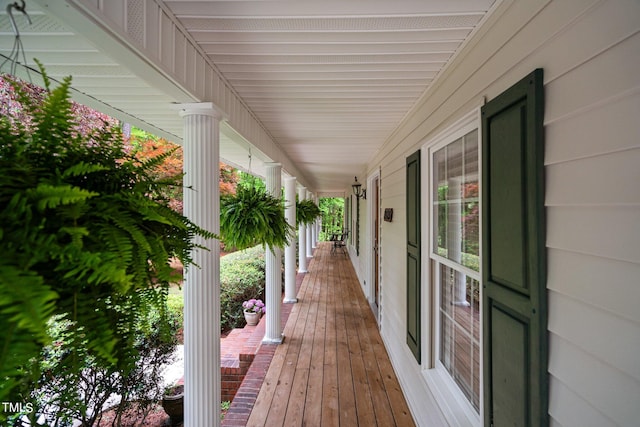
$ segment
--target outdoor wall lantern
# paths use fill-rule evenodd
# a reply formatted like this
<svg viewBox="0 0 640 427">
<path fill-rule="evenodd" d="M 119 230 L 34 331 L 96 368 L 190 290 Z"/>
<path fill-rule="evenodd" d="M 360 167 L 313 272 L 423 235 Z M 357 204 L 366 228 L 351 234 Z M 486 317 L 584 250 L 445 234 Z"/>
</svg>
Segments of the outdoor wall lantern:
<svg viewBox="0 0 640 427">
<path fill-rule="evenodd" d="M 366 189 L 362 189 L 362 184 L 358 182 L 357 177 L 358 176 L 354 177 L 355 181 L 352 185 L 354 195 L 358 198 L 362 198 L 362 199 L 366 200 Z"/>
</svg>

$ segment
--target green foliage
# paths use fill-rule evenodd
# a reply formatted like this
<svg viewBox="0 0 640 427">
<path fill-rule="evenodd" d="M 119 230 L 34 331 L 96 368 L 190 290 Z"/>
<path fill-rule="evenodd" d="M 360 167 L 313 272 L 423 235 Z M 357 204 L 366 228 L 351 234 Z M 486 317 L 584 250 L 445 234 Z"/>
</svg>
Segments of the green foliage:
<svg viewBox="0 0 640 427">
<path fill-rule="evenodd" d="M 264 248 L 259 245 L 243 250 L 234 252 L 227 255 L 221 258 L 221 267 L 234 262 L 239 261 L 248 261 L 251 266 L 259 270 L 265 270 L 265 257 Z"/>
<path fill-rule="evenodd" d="M 237 183 L 237 188 L 254 188 L 261 189 L 266 191 L 266 186 L 265 182 L 261 179 L 252 174 L 241 171 L 238 171 L 239 179 Z"/>
<path fill-rule="evenodd" d="M 264 250 L 260 245 L 245 250 L 233 253 L 221 258 L 220 269 L 221 292 L 220 296 L 221 318 L 221 330 L 227 330 L 244 325 L 242 302 L 252 298 L 264 298 L 265 276 L 265 256 Z"/>
<path fill-rule="evenodd" d="M 54 315 L 61 316 L 70 322 L 65 372 L 77 379 L 82 373 L 82 360 L 90 358 L 104 368 L 126 373 L 134 369 L 136 361 L 136 333 L 140 319 L 153 307 L 162 307 L 170 281 L 176 280 L 168 259 L 175 256 L 186 266 L 192 263 L 193 237 L 215 237 L 172 210 L 150 168 L 154 162 L 141 163 L 126 152 L 118 129 L 106 125 L 86 132 L 78 132 L 70 111 L 69 91 L 71 79 L 67 77 L 60 86 L 50 91 L 42 101 L 33 101 L 15 84 L 29 127 L 2 115 L 0 123 L 0 252 L 0 327 L 3 332 L 0 342 L 0 401 L 17 401 L 32 379 L 40 377 L 38 359 L 42 350 L 52 342 L 47 324 Z"/>
<path fill-rule="evenodd" d="M 286 221 L 284 214 L 284 204 L 282 199 L 273 197 L 261 188 L 254 187 L 238 186 L 235 195 L 230 194 L 221 196 L 220 221 L 220 232 L 221 238 L 226 247 L 234 247 L 238 249 L 245 249 L 259 244 L 268 245 L 271 249 L 278 247 L 282 248 L 287 245 L 288 241 L 294 237 L 294 229 Z"/>
<path fill-rule="evenodd" d="M 167 297 L 167 307 L 169 318 L 173 320 L 176 324 L 175 326 L 177 331 L 184 328 L 184 300 L 183 293 L 182 292 L 178 293 L 170 293 Z"/>
<path fill-rule="evenodd" d="M 322 214 L 320 210 L 316 204 L 311 200 L 307 199 L 305 200 L 296 202 L 296 225 L 304 224 L 306 225 L 311 224 Z"/>
<path fill-rule="evenodd" d="M 342 233 L 344 226 L 344 198 L 321 198 L 319 201 L 319 207 L 322 214 L 322 229 L 319 238 L 322 240 L 329 240 L 333 234 Z"/>
<path fill-rule="evenodd" d="M 163 388 L 162 368 L 172 361 L 176 343 L 175 339 L 177 323 L 164 305 L 158 309 L 152 309 L 139 318 L 136 324 L 133 346 L 136 352 L 134 365 L 129 370 L 121 371 L 103 364 L 87 349 L 86 341 L 74 333 L 74 323 L 61 316 L 54 316 L 49 322 L 49 333 L 52 338 L 52 343 L 44 347 L 40 360 L 41 377 L 33 386 L 32 392 L 25 400 L 30 399 L 35 410 L 30 414 L 24 414 L 31 417 L 31 425 L 43 425 L 36 423 L 36 416 L 42 417 L 39 422 L 45 425 L 70 425 L 75 419 L 87 426 L 99 424 L 102 408 L 110 397 L 119 394 L 120 400 L 116 407 L 117 421 L 116 425 L 120 425 L 119 418 L 126 409 L 135 409 L 139 420 L 143 420 L 162 394 Z M 82 368 L 79 374 L 68 370 L 69 364 L 77 364 Z M 136 406 L 130 405 L 135 400 Z"/>
</svg>

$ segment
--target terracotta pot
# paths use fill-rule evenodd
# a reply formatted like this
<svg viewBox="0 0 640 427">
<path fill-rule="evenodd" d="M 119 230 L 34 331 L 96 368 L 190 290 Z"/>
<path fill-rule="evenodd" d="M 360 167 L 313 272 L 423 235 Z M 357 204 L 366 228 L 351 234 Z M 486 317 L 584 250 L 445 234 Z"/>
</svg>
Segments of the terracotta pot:
<svg viewBox="0 0 640 427">
<path fill-rule="evenodd" d="M 162 402 L 162 406 L 164 410 L 170 418 L 171 426 L 176 425 L 183 421 L 184 415 L 184 386 L 176 386 L 175 395 L 167 395 L 163 396 Z"/>
<path fill-rule="evenodd" d="M 260 319 L 261 315 L 262 314 L 248 311 L 244 311 L 244 314 L 246 322 L 248 326 L 253 326 L 257 325 Z"/>
</svg>

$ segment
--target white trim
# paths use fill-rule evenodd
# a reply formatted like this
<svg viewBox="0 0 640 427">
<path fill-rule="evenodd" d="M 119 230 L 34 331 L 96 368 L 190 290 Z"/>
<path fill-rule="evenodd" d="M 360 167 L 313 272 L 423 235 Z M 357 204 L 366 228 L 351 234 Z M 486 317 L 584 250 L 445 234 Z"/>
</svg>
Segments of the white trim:
<svg viewBox="0 0 640 427">
<path fill-rule="evenodd" d="M 431 283 L 431 264 L 428 252 L 425 257 L 423 254 L 421 257 L 421 323 L 429 326 L 425 328 L 421 328 L 421 353 L 423 356 L 421 366 L 423 370 L 432 368 L 434 359 L 433 350 L 433 333 L 434 314 L 432 309 L 434 296 L 430 286 L 423 287 L 422 285 Z M 431 192 L 429 188 L 431 171 L 430 155 L 427 143 L 421 147 L 421 193 L 428 191 L 429 197 L 425 197 L 421 194 L 421 214 L 422 218 L 427 220 L 421 222 L 421 252 L 424 251 L 425 245 L 429 248 L 431 244 L 425 243 L 430 241 L 432 219 L 430 214 L 430 196 Z"/>
<path fill-rule="evenodd" d="M 212 102 L 194 102 L 190 103 L 180 103 L 172 104 L 171 108 L 177 110 L 180 116 L 183 117 L 187 115 L 204 115 L 213 117 L 217 119 L 221 122 L 228 120 L 228 115 L 220 108 Z"/>
<path fill-rule="evenodd" d="M 425 143 L 423 147 L 431 152 L 436 151 L 451 142 L 464 136 L 475 129 L 480 129 L 480 108 L 478 107 L 451 125 L 446 129 Z"/>
<path fill-rule="evenodd" d="M 368 197 L 369 197 L 367 210 L 369 230 L 368 261 L 369 268 L 367 274 L 369 285 L 367 291 L 367 297 L 371 306 L 376 307 L 377 313 L 374 313 L 380 329 L 380 317 L 382 302 L 382 278 L 381 271 L 382 267 L 380 251 L 382 237 L 381 212 L 380 193 L 381 189 L 380 185 L 381 181 L 379 168 L 367 178 L 367 189 L 374 189 L 373 183 L 377 178 L 378 184 L 378 190 L 377 195 L 370 191 Z M 374 213 L 376 197 L 379 201 L 378 212 L 378 250 L 379 268 L 377 272 L 375 269 L 373 243 L 373 239 L 375 235 Z M 376 301 L 375 294 L 375 275 L 378 275 L 378 283 L 379 301 Z"/>
<path fill-rule="evenodd" d="M 465 266 L 450 260 L 437 254 L 430 252 L 429 255 L 430 258 L 450 268 L 455 269 L 476 280 L 479 281 L 481 280 L 481 276 L 480 272 L 471 269 Z"/>
<path fill-rule="evenodd" d="M 439 299 L 439 289 L 432 284 L 438 282 L 439 271 L 432 268 L 432 260 L 451 267 L 455 264 L 456 268 L 480 282 L 481 289 L 481 273 L 459 265 L 434 253 L 433 246 L 432 225 L 434 221 L 431 203 L 433 196 L 432 180 L 433 162 L 433 154 L 439 149 L 477 129 L 478 133 L 478 173 L 481 177 L 481 123 L 480 108 L 478 106 L 431 139 L 426 140 L 422 146 L 421 159 L 423 165 L 421 181 L 423 195 L 421 204 L 423 218 L 428 219 L 422 229 L 422 272 L 421 280 L 423 285 L 422 300 L 423 306 L 422 323 L 428 327 L 422 327 L 422 352 L 424 356 L 422 366 L 422 376 L 448 421 L 453 426 L 477 427 L 482 425 L 483 405 L 482 342 L 480 342 L 480 392 L 479 413 L 475 410 L 438 359 L 439 325 L 436 303 Z M 482 337 L 482 322 L 480 322 L 480 337 Z M 480 304 L 480 317 L 482 320 L 482 304 Z"/>
</svg>

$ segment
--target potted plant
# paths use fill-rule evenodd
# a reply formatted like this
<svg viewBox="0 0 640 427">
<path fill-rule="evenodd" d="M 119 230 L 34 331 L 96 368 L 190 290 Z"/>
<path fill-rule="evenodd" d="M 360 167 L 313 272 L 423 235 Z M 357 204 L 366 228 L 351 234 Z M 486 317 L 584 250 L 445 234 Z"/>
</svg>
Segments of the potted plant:
<svg viewBox="0 0 640 427">
<path fill-rule="evenodd" d="M 302 224 L 307 225 L 312 224 L 322 213 L 318 206 L 311 200 L 307 199 L 306 200 L 298 201 L 296 203 L 296 224 L 298 225 Z"/>
<path fill-rule="evenodd" d="M 251 300 L 244 301 L 242 305 L 244 310 L 244 315 L 248 326 L 253 326 L 257 325 L 262 315 L 262 314 L 266 312 L 265 305 L 262 300 L 258 299 L 249 299 Z"/>
<path fill-rule="evenodd" d="M 238 187 L 235 194 L 221 195 L 220 220 L 220 238 L 227 247 L 234 247 L 239 250 L 245 249 L 260 244 L 268 246 L 272 249 L 276 247 L 284 248 L 295 235 L 295 229 L 288 224 L 284 215 L 284 201 L 269 194 L 265 189 L 254 186 L 248 187 Z"/>
<path fill-rule="evenodd" d="M 170 418 L 170 422 L 172 426 L 182 422 L 184 417 L 184 385 L 180 384 L 175 384 L 166 388 L 162 401 L 162 406 L 164 410 Z"/>
</svg>

